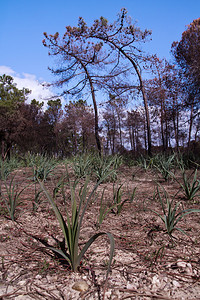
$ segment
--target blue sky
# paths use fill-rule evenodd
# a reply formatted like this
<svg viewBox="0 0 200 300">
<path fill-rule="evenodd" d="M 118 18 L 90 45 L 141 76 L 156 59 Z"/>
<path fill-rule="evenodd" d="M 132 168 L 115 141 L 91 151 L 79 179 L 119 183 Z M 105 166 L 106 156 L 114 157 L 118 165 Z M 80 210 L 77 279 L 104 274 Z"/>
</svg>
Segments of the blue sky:
<svg viewBox="0 0 200 300">
<path fill-rule="evenodd" d="M 48 56 L 47 50 L 42 44 L 43 32 L 50 34 L 57 32 L 64 33 L 65 26 L 69 25 L 73 26 L 77 25 L 78 16 L 82 16 L 89 25 L 96 19 L 102 16 L 113 22 L 121 8 L 125 7 L 132 19 L 138 21 L 138 26 L 142 29 L 152 29 L 152 40 L 149 44 L 149 52 L 159 55 L 157 57 L 170 59 L 170 50 L 172 42 L 181 39 L 181 34 L 185 30 L 187 25 L 200 16 L 200 0 L 140 0 L 88 0 L 82 1 L 78 0 L 74 1 L 64 0 L 0 0 L 0 73 L 5 71 L 14 77 L 19 85 L 26 85 L 30 88 L 31 83 L 37 85 L 35 81 L 52 81 L 53 77 L 47 67 L 52 66 L 53 61 Z M 44 91 L 38 85 L 38 92 L 42 95 Z M 37 89 L 36 85 L 33 89 Z"/>
</svg>

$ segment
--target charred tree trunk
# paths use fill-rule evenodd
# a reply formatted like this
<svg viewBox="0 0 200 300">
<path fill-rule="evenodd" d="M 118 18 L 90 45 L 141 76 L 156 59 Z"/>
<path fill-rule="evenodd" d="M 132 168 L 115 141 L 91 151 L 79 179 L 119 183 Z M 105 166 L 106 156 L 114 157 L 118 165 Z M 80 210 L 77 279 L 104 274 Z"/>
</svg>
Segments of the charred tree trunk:
<svg viewBox="0 0 200 300">
<path fill-rule="evenodd" d="M 81 61 L 80 62 L 86 74 L 89 81 L 90 87 L 93 103 L 95 118 L 95 137 L 98 151 L 100 156 L 101 156 L 101 144 L 99 134 L 99 128 L 98 115 L 98 111 L 97 106 L 95 93 L 93 84 L 92 79 L 85 64 Z"/>
<path fill-rule="evenodd" d="M 142 93 L 144 106 L 145 111 L 146 123 L 147 134 L 148 148 L 148 155 L 151 156 L 152 154 L 152 146 L 151 137 L 150 120 L 149 111 L 148 106 L 147 97 L 144 86 L 141 74 L 139 69 L 136 63 L 122 48 L 118 46 L 114 43 L 110 42 L 111 43 L 117 48 L 119 52 L 120 52 L 130 61 L 134 68 L 138 77 L 140 84 L 140 89 Z"/>
<path fill-rule="evenodd" d="M 188 139 L 188 150 L 190 148 L 191 136 L 193 123 L 193 119 L 194 105 L 194 100 L 191 105 L 190 118 L 189 128 Z"/>
</svg>

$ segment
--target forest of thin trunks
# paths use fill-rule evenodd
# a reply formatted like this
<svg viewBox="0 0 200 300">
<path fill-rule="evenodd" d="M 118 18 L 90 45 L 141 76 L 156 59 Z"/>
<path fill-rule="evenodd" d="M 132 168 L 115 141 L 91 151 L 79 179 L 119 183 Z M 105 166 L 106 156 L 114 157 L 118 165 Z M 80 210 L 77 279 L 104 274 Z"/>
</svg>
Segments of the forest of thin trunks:
<svg viewBox="0 0 200 300">
<path fill-rule="evenodd" d="M 92 107 L 87 105 L 86 101 L 81 100 L 72 102 L 66 105 L 63 111 L 60 99 L 48 101 L 48 106 L 46 110 L 41 107 L 37 101 L 32 101 L 31 104 L 21 103 L 16 111 L 10 113 L 10 118 L 4 118 L 1 114 L 1 146 L 2 158 L 9 156 L 10 152 L 22 154 L 27 152 L 36 153 L 44 153 L 62 158 L 81 153 L 97 151 L 94 130 L 94 115 Z M 116 153 L 134 156 L 147 153 L 147 135 L 145 121 L 144 108 L 140 108 L 133 110 L 129 110 L 118 100 L 113 99 L 101 112 L 100 135 L 102 150 L 102 154 L 116 154 Z M 161 120 L 159 117 L 158 108 L 150 106 L 151 125 L 152 147 L 152 153 L 176 151 L 192 152 L 198 155 L 199 151 L 198 135 L 199 123 L 197 119 L 193 123 L 192 135 L 189 142 L 189 127 L 185 120 L 188 115 L 187 111 L 179 113 L 179 120 L 176 122 L 169 118 L 169 112 L 167 119 Z M 164 129 L 161 129 L 161 124 Z"/>
<path fill-rule="evenodd" d="M 9 157 L 10 153 L 22 155 L 27 152 L 36 153 L 44 153 L 62 158 L 78 154 L 96 152 L 96 144 L 94 130 L 94 117 L 92 108 L 85 102 L 81 100 L 66 105 L 63 112 L 59 100 L 52 100 L 45 111 L 41 108 L 33 100 L 31 104 L 22 103 L 11 119 L 6 122 L 1 122 L 1 129 L 5 123 L 4 134 L 5 139 L 2 138 L 1 144 L 2 158 Z M 105 109 L 101 111 L 101 120 L 100 135 L 103 155 L 114 154 L 122 154 L 130 157 L 144 155 L 147 153 L 147 135 L 145 125 L 145 118 L 143 109 L 129 110 L 111 101 Z M 165 133 L 162 138 L 162 135 L 159 116 L 155 117 L 154 107 L 151 108 L 152 132 L 152 150 L 153 154 L 161 152 L 165 152 L 169 153 L 174 151 L 189 152 L 198 159 L 200 147 L 198 140 L 198 123 L 193 124 L 192 139 L 188 148 L 188 136 L 189 128 L 184 121 L 187 112 L 180 117 L 179 128 L 174 128 L 173 124 L 173 120 L 165 120 Z"/>
</svg>

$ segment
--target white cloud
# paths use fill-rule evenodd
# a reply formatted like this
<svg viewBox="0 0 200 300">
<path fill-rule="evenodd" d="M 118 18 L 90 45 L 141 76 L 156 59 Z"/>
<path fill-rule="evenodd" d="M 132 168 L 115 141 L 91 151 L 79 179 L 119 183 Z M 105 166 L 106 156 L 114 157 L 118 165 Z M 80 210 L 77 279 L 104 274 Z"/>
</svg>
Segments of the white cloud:
<svg viewBox="0 0 200 300">
<path fill-rule="evenodd" d="M 50 90 L 52 89 L 43 86 L 44 82 L 39 82 L 36 77 L 35 75 L 31 74 L 24 73 L 20 74 L 16 72 L 11 68 L 7 66 L 0 66 L 0 75 L 4 74 L 9 75 L 13 77 L 14 81 L 17 85 L 17 88 L 21 89 L 23 88 L 27 88 L 32 91 L 30 95 L 28 97 L 28 102 L 29 102 L 33 99 L 35 99 L 40 102 L 44 101 L 45 105 L 46 104 L 48 100 L 53 98 L 56 95 Z"/>
<path fill-rule="evenodd" d="M 0 75 L 3 75 L 4 74 L 12 76 L 13 75 L 17 73 L 9 67 L 7 66 L 0 66 Z"/>
</svg>

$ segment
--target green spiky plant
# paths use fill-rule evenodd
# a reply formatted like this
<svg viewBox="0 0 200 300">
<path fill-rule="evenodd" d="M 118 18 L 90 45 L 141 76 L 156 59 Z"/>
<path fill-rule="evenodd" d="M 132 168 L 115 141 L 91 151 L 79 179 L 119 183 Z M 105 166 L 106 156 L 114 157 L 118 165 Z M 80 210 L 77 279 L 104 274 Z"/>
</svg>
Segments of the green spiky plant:
<svg viewBox="0 0 200 300">
<path fill-rule="evenodd" d="M 158 215 L 163 222 L 164 223 L 167 234 L 172 238 L 172 233 L 176 230 L 177 230 L 185 234 L 186 234 L 185 231 L 178 227 L 177 226 L 178 223 L 187 215 L 191 213 L 195 213 L 200 212 L 200 209 L 180 209 L 181 202 L 176 202 L 178 203 L 174 204 L 174 198 L 170 201 L 167 193 L 165 189 L 163 187 L 164 201 L 162 196 L 158 187 L 157 188 L 157 193 L 159 201 L 160 202 L 163 214 L 161 214 L 153 210 L 152 211 L 157 215 Z M 164 202 L 165 199 L 166 205 Z"/>
<path fill-rule="evenodd" d="M 104 219 L 105 219 L 109 212 L 114 212 L 116 215 L 121 213 L 123 207 L 125 203 L 129 201 L 131 204 L 133 201 L 135 196 L 136 186 L 133 190 L 132 193 L 128 192 L 128 198 L 122 200 L 122 195 L 123 193 L 121 189 L 123 185 L 124 184 L 122 184 L 117 187 L 117 189 L 116 191 L 113 184 L 113 201 L 110 203 L 103 203 L 104 194 L 105 188 L 104 189 L 101 197 L 99 213 L 97 223 L 97 229 L 101 225 Z"/>
<path fill-rule="evenodd" d="M 104 203 L 103 201 L 104 197 L 105 187 L 104 190 L 103 190 L 100 202 L 99 215 L 98 213 L 97 225 L 96 223 L 97 228 L 99 228 L 103 221 L 106 217 L 108 213 L 114 209 L 117 205 L 117 203 L 114 204 L 110 203 Z"/>
<path fill-rule="evenodd" d="M 65 260 L 70 264 L 72 271 L 77 271 L 78 267 L 79 267 L 84 255 L 88 249 L 97 238 L 103 235 L 107 235 L 110 241 L 110 256 L 107 274 L 107 276 L 110 269 L 111 264 L 114 252 L 114 239 L 111 233 L 104 232 L 100 232 L 93 235 L 85 244 L 80 253 L 78 245 L 80 237 L 80 233 L 84 216 L 86 212 L 89 203 L 90 203 L 93 196 L 98 187 L 101 182 L 98 182 L 87 197 L 88 191 L 89 178 L 87 178 L 84 186 L 79 193 L 79 203 L 77 202 L 75 194 L 75 189 L 77 185 L 77 181 L 73 186 L 71 184 L 71 216 L 68 212 L 68 209 L 66 209 L 66 221 L 61 213 L 54 200 L 49 193 L 45 187 L 43 182 L 39 181 L 41 188 L 44 192 L 59 222 L 64 238 L 64 242 L 66 243 L 66 247 L 64 246 L 60 249 L 53 247 L 48 247 L 53 251 L 61 256 Z"/>
<path fill-rule="evenodd" d="M 85 177 L 91 173 L 92 161 L 93 160 L 92 155 L 84 154 L 82 155 L 76 155 L 73 160 L 73 167 L 75 175 L 77 178 L 81 178 Z"/>
<path fill-rule="evenodd" d="M 6 159 L 4 160 L 0 158 L 0 180 L 6 180 L 10 173 L 14 170 L 20 167 L 21 165 L 20 161 L 19 160 L 16 156 L 11 156 L 11 158 L 10 159 Z"/>
<path fill-rule="evenodd" d="M 120 214 L 125 203 L 129 201 L 132 203 L 134 199 L 135 196 L 136 186 L 133 190 L 132 194 L 127 198 L 123 200 L 122 198 L 123 194 L 123 189 L 122 191 L 123 184 L 117 185 L 117 187 L 115 190 L 115 186 L 113 183 L 113 200 L 114 204 L 116 207 L 116 214 Z"/>
<path fill-rule="evenodd" d="M 57 160 L 53 158 L 50 158 L 46 155 L 34 154 L 30 154 L 30 153 L 25 157 L 26 163 L 26 165 L 32 167 L 33 173 L 33 179 L 34 181 L 41 180 L 45 181 L 52 172 L 56 166 L 57 164 Z"/>
<path fill-rule="evenodd" d="M 152 167 L 153 162 L 153 158 L 148 158 L 142 155 L 137 159 L 137 164 L 146 171 L 150 168 Z"/>
<path fill-rule="evenodd" d="M 196 197 L 199 196 L 200 186 L 200 180 L 198 179 L 197 178 L 197 169 L 193 172 L 195 173 L 190 174 L 188 177 L 184 168 L 181 168 L 182 176 L 182 181 L 178 180 L 176 176 L 173 174 L 170 175 L 177 181 L 180 186 L 180 187 L 184 193 L 185 196 L 187 200 L 192 200 Z M 192 176 L 193 174 L 193 178 Z"/>
<path fill-rule="evenodd" d="M 38 191 L 36 181 L 34 184 L 34 198 L 32 202 L 33 211 L 36 212 L 39 206 L 41 199 L 42 191 L 40 188 Z"/>
<path fill-rule="evenodd" d="M 27 186 L 26 186 L 23 188 L 19 189 L 19 184 L 15 184 L 17 183 L 14 181 L 15 176 L 14 174 L 11 178 L 9 183 L 6 182 L 6 180 L 4 180 L 4 185 L 1 184 L 0 189 L 0 193 L 3 200 L 6 206 L 6 208 L 9 214 L 9 216 L 11 219 L 11 220 L 15 221 L 15 214 L 17 206 L 20 204 L 19 200 L 20 196 Z M 4 186 L 4 192 L 3 190 L 2 186 L 3 188 Z"/>
<path fill-rule="evenodd" d="M 199 165 L 195 163 L 194 164 L 196 165 L 196 169 L 193 171 L 192 171 L 188 176 L 185 168 L 185 164 L 182 158 L 182 157 L 179 159 L 177 159 L 177 164 L 180 170 L 182 175 L 182 179 L 180 180 L 174 173 L 170 172 L 170 176 L 179 184 L 180 188 L 183 192 L 186 199 L 188 200 L 192 200 L 196 197 L 199 196 L 200 186 L 200 181 L 197 177 L 198 169 Z"/>
<path fill-rule="evenodd" d="M 162 176 L 165 181 L 167 181 L 169 179 L 171 172 L 171 171 L 174 167 L 175 161 L 175 154 L 174 154 L 167 157 L 163 155 L 158 155 L 154 158 L 153 163 L 154 169 L 155 167 Z"/>
<path fill-rule="evenodd" d="M 183 184 L 180 183 L 180 185 L 182 188 L 186 197 L 188 200 L 192 200 L 197 196 L 199 191 L 200 191 L 200 180 L 197 179 L 197 170 L 196 168 L 192 181 L 190 181 L 190 177 L 189 179 L 184 171 L 183 176 Z"/>
<path fill-rule="evenodd" d="M 106 180 L 115 181 L 117 178 L 117 170 L 121 164 L 122 163 L 122 159 L 116 155 L 117 156 L 110 156 L 100 157 L 99 155 L 95 155 L 92 162 L 92 172 L 98 181 L 102 181 L 102 178 L 104 178 L 104 182 Z"/>
</svg>

